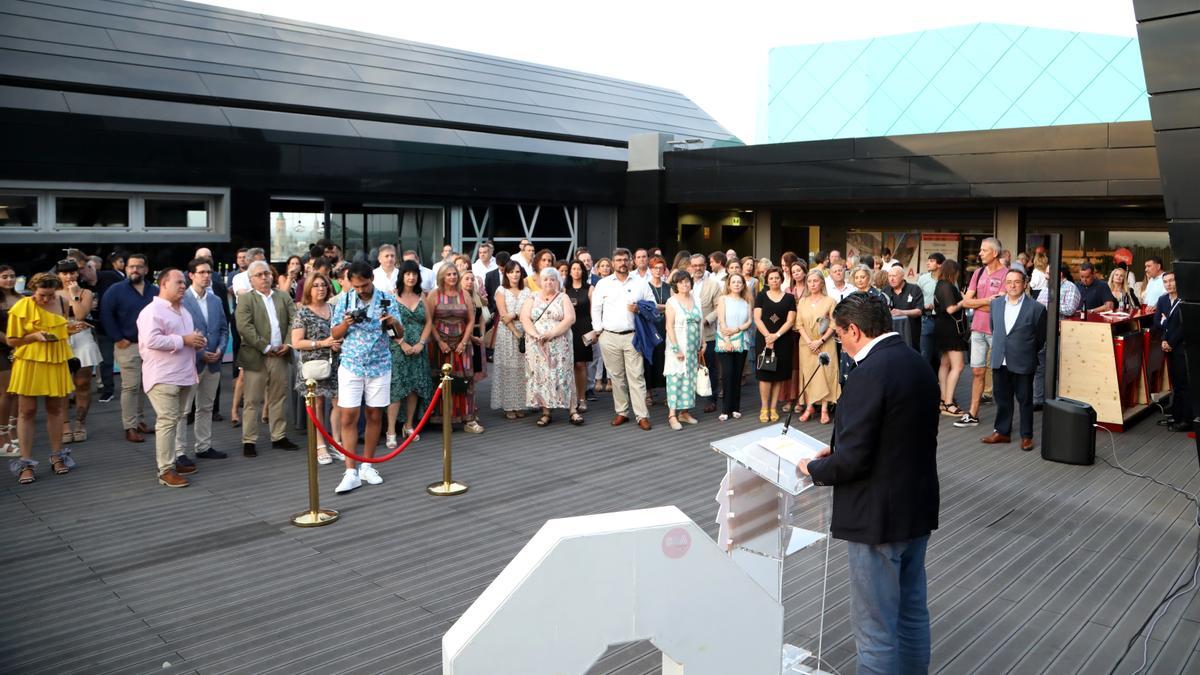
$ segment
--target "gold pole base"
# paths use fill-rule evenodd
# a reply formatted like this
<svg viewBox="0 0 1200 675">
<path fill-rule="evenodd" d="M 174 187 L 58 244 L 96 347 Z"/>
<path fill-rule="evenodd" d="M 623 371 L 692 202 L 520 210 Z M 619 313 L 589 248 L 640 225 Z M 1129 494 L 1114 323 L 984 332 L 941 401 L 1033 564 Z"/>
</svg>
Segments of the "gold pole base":
<svg viewBox="0 0 1200 675">
<path fill-rule="evenodd" d="M 431 484 L 426 488 L 429 494 L 435 496 L 452 496 L 464 493 L 468 490 L 468 485 L 456 481 L 446 482 L 444 481 Z"/>
<path fill-rule="evenodd" d="M 308 511 L 296 514 L 291 517 L 291 524 L 298 527 L 317 527 L 333 523 L 341 517 L 338 511 L 330 509 L 321 509 L 317 511 Z"/>
</svg>

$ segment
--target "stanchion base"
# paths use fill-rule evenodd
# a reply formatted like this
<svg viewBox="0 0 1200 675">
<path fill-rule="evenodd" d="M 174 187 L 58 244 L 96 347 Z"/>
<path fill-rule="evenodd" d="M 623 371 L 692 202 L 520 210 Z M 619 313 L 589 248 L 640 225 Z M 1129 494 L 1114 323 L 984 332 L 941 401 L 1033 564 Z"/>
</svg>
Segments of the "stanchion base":
<svg viewBox="0 0 1200 675">
<path fill-rule="evenodd" d="M 318 512 L 308 511 L 296 514 L 291 517 L 291 524 L 298 527 L 317 527 L 333 523 L 339 519 L 340 515 L 337 510 L 327 509 L 320 509 Z"/>
<path fill-rule="evenodd" d="M 455 481 L 449 482 L 439 482 L 431 484 L 427 487 L 427 491 L 430 495 L 437 496 L 451 496 L 465 493 L 468 489 L 468 485 Z"/>
</svg>

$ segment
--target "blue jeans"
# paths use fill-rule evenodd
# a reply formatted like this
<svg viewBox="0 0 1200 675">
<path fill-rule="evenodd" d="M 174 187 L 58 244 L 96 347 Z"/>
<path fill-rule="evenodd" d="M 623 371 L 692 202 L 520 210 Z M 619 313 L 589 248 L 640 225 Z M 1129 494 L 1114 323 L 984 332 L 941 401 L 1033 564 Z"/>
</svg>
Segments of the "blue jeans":
<svg viewBox="0 0 1200 675">
<path fill-rule="evenodd" d="M 920 349 L 923 358 L 931 367 L 936 372 L 940 365 L 940 356 L 937 352 L 935 345 L 935 319 L 931 316 L 923 316 L 921 320 Z"/>
<path fill-rule="evenodd" d="M 873 545 L 848 542 L 848 558 L 851 618 L 858 656 L 857 672 L 863 675 L 904 675 L 928 672 L 931 644 L 926 582 L 925 557 L 929 535 L 907 541 Z"/>
</svg>

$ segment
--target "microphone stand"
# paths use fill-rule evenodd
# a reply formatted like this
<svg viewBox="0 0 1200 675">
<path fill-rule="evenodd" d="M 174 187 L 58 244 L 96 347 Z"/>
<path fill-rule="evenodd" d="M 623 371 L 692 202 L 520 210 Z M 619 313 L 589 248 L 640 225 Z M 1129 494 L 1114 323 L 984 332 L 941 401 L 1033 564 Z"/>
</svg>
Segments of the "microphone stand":
<svg viewBox="0 0 1200 675">
<path fill-rule="evenodd" d="M 800 399 L 803 395 L 808 385 L 818 372 L 823 368 L 828 366 L 830 359 L 827 353 L 822 352 L 818 357 L 818 366 L 810 375 L 798 392 L 796 397 L 789 411 L 783 427 L 782 434 L 786 435 L 790 426 L 791 419 Z"/>
</svg>

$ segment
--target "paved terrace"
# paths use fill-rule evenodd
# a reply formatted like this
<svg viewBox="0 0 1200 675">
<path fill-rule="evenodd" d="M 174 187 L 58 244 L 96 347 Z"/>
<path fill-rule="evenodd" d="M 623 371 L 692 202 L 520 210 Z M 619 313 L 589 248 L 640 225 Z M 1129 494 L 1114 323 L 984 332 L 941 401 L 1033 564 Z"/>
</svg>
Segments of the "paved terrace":
<svg viewBox="0 0 1200 675">
<path fill-rule="evenodd" d="M 723 461 L 708 448 L 711 439 L 752 429 L 756 415 L 723 424 L 704 414 L 700 425 L 673 433 L 662 406 L 653 408 L 653 432 L 607 425 L 612 405 L 604 395 L 580 430 L 560 416 L 546 429 L 485 414 L 485 435 L 455 434 L 455 474 L 472 488 L 454 499 L 429 497 L 423 486 L 440 478 L 440 436 L 435 431 L 381 470 L 387 483 L 339 497 L 331 494 L 341 469 L 321 467 L 323 503 L 342 511 L 342 521 L 321 529 L 290 527 L 288 516 L 307 507 L 304 456 L 262 447 L 256 460 L 240 457 L 240 431 L 218 422 L 217 446 L 232 457 L 202 462 L 190 488 L 170 491 L 154 481 L 152 443 L 133 445 L 120 439 L 118 402 L 93 406 L 90 440 L 75 449 L 81 467 L 67 476 L 52 476 L 43 468 L 35 485 L 19 487 L 6 475 L 1 492 L 0 673 L 439 673 L 441 636 L 542 524 L 552 518 L 675 504 L 712 535 Z M 943 416 L 939 452 L 942 493 L 941 527 L 932 538 L 928 559 L 934 671 L 948 673 L 1108 673 L 1164 594 L 1186 576 L 1197 542 L 1192 505 L 1165 488 L 1121 474 L 1108 466 L 1079 467 L 1043 462 L 1037 454 L 978 444 L 986 429 L 958 430 Z M 1189 442 L 1146 421 L 1116 439 L 1125 465 L 1176 483 L 1193 493 L 1200 489 L 1196 456 Z M 1200 595 L 1190 594 L 1173 603 L 1149 642 L 1150 673 L 1200 672 Z M 790 557 L 785 575 L 786 639 L 804 647 L 816 647 L 823 547 Z M 828 660 L 844 675 L 856 670 L 848 617 L 845 546 L 834 542 L 824 640 Z M 658 673 L 661 661 L 652 645 L 616 645 L 594 666 L 593 673 Z M 826 521 L 827 490 L 805 494 L 798 505 L 799 524 L 816 530 Z M 1116 672 L 1131 673 L 1141 661 L 1141 642 Z M 830 427 L 808 423 L 804 431 L 827 439 Z M 1100 434 L 1101 455 L 1110 455 L 1108 434 Z M 751 414 L 758 396 L 747 387 Z M 44 439 L 36 456 L 45 460 Z"/>
</svg>

